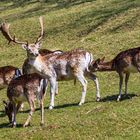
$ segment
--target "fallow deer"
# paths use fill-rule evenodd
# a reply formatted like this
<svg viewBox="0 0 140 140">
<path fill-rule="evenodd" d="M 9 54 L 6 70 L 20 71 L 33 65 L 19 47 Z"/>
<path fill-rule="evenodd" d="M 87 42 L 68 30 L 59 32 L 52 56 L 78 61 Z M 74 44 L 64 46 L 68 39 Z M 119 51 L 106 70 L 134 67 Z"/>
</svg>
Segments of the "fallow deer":
<svg viewBox="0 0 140 140">
<path fill-rule="evenodd" d="M 46 81 L 40 75 L 36 73 L 32 73 L 34 74 L 25 74 L 11 81 L 9 85 L 8 86 L 7 93 L 7 97 L 8 97 L 10 102 L 6 103 L 8 102 L 4 101 L 5 107 L 5 111 L 9 119 L 9 122 L 13 124 L 12 125 L 14 128 L 16 125 L 16 115 L 19 109 L 19 108 L 23 102 L 27 101 L 30 107 L 30 110 L 29 115 L 26 121 L 23 126 L 24 127 L 28 126 L 31 120 L 33 113 L 35 110 L 35 105 L 34 100 L 35 102 L 35 97 L 39 100 L 40 104 L 41 112 L 41 125 L 45 124 L 44 123 L 44 109 L 43 102 L 45 91 L 47 84 L 46 86 Z"/>
<path fill-rule="evenodd" d="M 29 61 L 28 57 L 27 60 L 26 58 L 22 66 L 22 68 L 23 74 L 27 74 L 36 73 L 36 72 L 35 68 L 31 65 L 30 65 Z M 52 51 L 45 49 L 40 49 L 39 52 L 40 55 L 42 56 L 46 55 L 51 54 L 53 53 L 54 55 L 59 53 L 63 53 L 63 51 L 59 50 Z M 58 82 L 57 82 L 55 91 L 55 95 L 58 95 Z M 46 83 L 48 83 L 48 81 L 46 78 Z"/>
<path fill-rule="evenodd" d="M 43 36 L 43 22 L 42 18 L 40 18 L 41 32 L 35 43 L 31 44 L 29 44 L 26 42 L 22 42 L 18 41 L 15 37 L 11 37 L 9 33 L 9 25 L 7 24 L 2 24 L 1 28 L 2 30 L 3 35 L 10 41 L 8 42 L 14 42 L 18 44 L 22 44 L 22 47 L 26 50 L 27 54 L 27 57 L 29 61 L 29 64 L 33 66 L 39 74 L 40 74 L 45 78 L 49 80 L 51 86 L 50 87 L 50 96 L 51 94 L 50 100 L 50 104 L 49 109 L 53 109 L 54 105 L 54 97 L 56 86 L 56 81 L 69 80 L 74 79 L 78 79 L 82 86 L 82 96 L 79 105 L 82 105 L 85 101 L 86 92 L 87 86 L 87 81 L 84 76 L 86 76 L 93 80 L 96 86 L 96 100 L 99 101 L 100 97 L 98 80 L 95 75 L 88 70 L 88 68 L 92 61 L 93 61 L 92 54 L 82 49 L 77 49 L 66 52 L 59 54 L 51 54 L 43 56 L 39 55 L 40 42 Z"/>
<path fill-rule="evenodd" d="M 127 96 L 127 86 L 130 74 L 131 73 L 133 73 L 140 72 L 140 47 L 136 47 L 138 48 L 134 48 L 123 51 L 118 54 L 113 60 L 106 62 L 104 62 L 104 58 L 102 59 L 97 59 L 97 60 L 92 62 L 92 64 L 89 69 L 92 71 L 116 71 L 119 75 L 120 80 L 119 85 L 119 95 L 117 99 L 118 102 L 121 98 L 122 94 L 122 87 L 124 75 L 125 75 L 125 93 Z"/>
</svg>

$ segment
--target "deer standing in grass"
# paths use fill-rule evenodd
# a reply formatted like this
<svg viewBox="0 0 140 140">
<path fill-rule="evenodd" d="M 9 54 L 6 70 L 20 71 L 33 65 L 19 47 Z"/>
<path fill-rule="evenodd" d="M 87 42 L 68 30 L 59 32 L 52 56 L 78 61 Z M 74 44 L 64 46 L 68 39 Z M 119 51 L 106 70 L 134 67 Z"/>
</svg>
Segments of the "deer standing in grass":
<svg viewBox="0 0 140 140">
<path fill-rule="evenodd" d="M 89 69 L 92 71 L 116 71 L 119 75 L 120 80 L 119 85 L 119 95 L 117 99 L 117 101 L 120 101 L 122 94 L 122 87 L 124 76 L 125 74 L 125 93 L 127 96 L 127 86 L 130 74 L 131 73 L 133 73 L 140 72 L 140 47 L 136 48 L 134 48 L 123 51 L 118 54 L 113 60 L 106 62 L 104 62 L 104 58 L 100 59 L 96 59 L 98 60 L 92 62 L 92 64 Z"/>
<path fill-rule="evenodd" d="M 30 107 L 30 110 L 29 115 L 26 121 L 23 126 L 24 127 L 28 126 L 30 123 L 33 113 L 35 110 L 35 99 L 36 97 L 39 101 L 41 110 L 41 125 L 45 124 L 44 123 L 44 110 L 43 101 L 45 93 L 45 91 L 47 84 L 45 80 L 39 74 L 35 73 L 31 74 L 25 74 L 17 78 L 12 80 L 8 86 L 7 93 L 7 97 L 8 97 L 10 102 L 6 103 L 8 102 L 4 101 L 5 107 L 5 111 L 9 119 L 10 123 L 12 123 L 12 126 L 15 127 L 16 125 L 16 115 L 20 107 L 23 102 L 27 101 Z"/>
<path fill-rule="evenodd" d="M 40 19 L 41 31 L 40 35 L 37 39 L 35 43 L 31 44 L 26 43 L 28 42 L 24 42 L 16 41 L 18 40 L 14 37 L 13 39 L 10 35 L 8 31 L 9 27 L 9 25 L 5 24 L 7 30 L 2 30 L 3 35 L 11 42 L 11 41 L 20 44 L 22 44 L 22 47 L 26 50 L 28 59 L 29 60 L 29 64 L 33 66 L 38 73 L 40 74 L 50 82 L 50 104 L 49 109 L 53 109 L 54 105 L 54 98 L 56 86 L 57 81 L 67 80 L 78 79 L 82 86 L 82 96 L 79 105 L 82 105 L 85 101 L 86 92 L 87 88 L 87 80 L 85 79 L 85 75 L 86 76 L 93 80 L 96 86 L 96 100 L 99 101 L 100 97 L 99 90 L 99 86 L 97 77 L 92 73 L 88 70 L 88 68 L 92 61 L 93 61 L 92 54 L 82 49 L 77 49 L 59 54 L 51 54 L 43 56 L 42 57 L 39 53 L 40 45 L 41 47 L 40 42 L 43 36 L 43 21 L 41 17 Z M 2 23 L 2 27 L 3 29 L 3 25 Z"/>
</svg>

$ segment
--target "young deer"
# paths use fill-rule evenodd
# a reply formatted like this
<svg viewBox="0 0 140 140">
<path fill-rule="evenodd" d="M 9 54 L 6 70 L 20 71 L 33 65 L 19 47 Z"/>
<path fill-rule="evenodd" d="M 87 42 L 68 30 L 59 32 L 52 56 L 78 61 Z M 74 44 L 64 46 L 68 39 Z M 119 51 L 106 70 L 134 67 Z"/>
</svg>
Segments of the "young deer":
<svg viewBox="0 0 140 140">
<path fill-rule="evenodd" d="M 29 64 L 33 66 L 37 72 L 43 76 L 45 78 L 49 80 L 50 84 L 50 104 L 49 109 L 53 109 L 54 105 L 54 98 L 56 86 L 56 81 L 69 80 L 74 79 L 78 79 L 82 86 L 82 96 L 79 105 L 82 105 L 85 101 L 86 92 L 87 86 L 87 81 L 85 78 L 85 76 L 89 77 L 92 81 L 93 80 L 96 86 L 96 100 L 99 101 L 100 97 L 98 80 L 95 75 L 88 70 L 88 68 L 92 61 L 93 61 L 92 54 L 82 49 L 77 49 L 70 51 L 58 54 L 50 54 L 43 56 L 39 54 L 40 42 L 43 36 L 43 22 L 42 18 L 40 18 L 41 32 L 39 36 L 34 44 L 29 44 L 25 42 L 21 42 L 16 39 L 11 37 L 9 33 L 9 25 L 7 24 L 2 24 L 1 28 L 2 30 L 3 35 L 11 42 L 11 41 L 20 44 L 22 44 L 22 47 L 26 50 L 27 54 L 27 57 L 29 61 Z"/>
<path fill-rule="evenodd" d="M 12 126 L 15 127 L 16 125 L 16 115 L 20 107 L 23 102 L 27 101 L 30 107 L 30 110 L 29 115 L 26 121 L 23 126 L 25 127 L 28 126 L 31 120 L 33 113 L 35 110 L 35 105 L 34 101 L 36 96 L 40 103 L 41 113 L 41 125 L 44 124 L 44 109 L 43 102 L 45 91 L 47 84 L 46 86 L 46 82 L 39 74 L 33 73 L 35 74 L 26 74 L 19 77 L 11 81 L 8 87 L 7 92 L 7 97 L 8 97 L 10 102 L 8 104 L 5 100 L 4 102 L 5 106 L 5 111 L 8 116 L 10 123 L 12 122 Z"/>
<path fill-rule="evenodd" d="M 120 79 L 119 86 L 119 95 L 117 99 L 118 102 L 121 98 L 122 94 L 122 87 L 124 75 L 125 75 L 125 93 L 127 96 L 127 84 L 129 79 L 130 73 L 133 73 L 140 72 L 140 47 L 137 48 L 134 48 L 126 50 L 121 52 L 112 60 L 108 62 L 104 62 L 104 58 L 102 59 L 96 59 L 98 60 L 91 62 L 93 63 L 90 67 L 89 69 L 92 71 L 116 71 L 119 75 Z"/>
<path fill-rule="evenodd" d="M 8 86 L 8 85 L 11 81 L 13 79 L 20 76 L 21 75 L 21 71 L 16 67 L 10 66 L 2 66 L 4 67 L 0 67 L 0 89 L 2 89 Z"/>
</svg>

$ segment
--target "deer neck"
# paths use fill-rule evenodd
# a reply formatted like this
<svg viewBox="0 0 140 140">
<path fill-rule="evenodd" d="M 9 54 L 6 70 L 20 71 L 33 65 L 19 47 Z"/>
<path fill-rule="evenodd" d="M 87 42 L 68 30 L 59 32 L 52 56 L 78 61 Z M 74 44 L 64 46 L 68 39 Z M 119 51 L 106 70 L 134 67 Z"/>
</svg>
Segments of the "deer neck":
<svg viewBox="0 0 140 140">
<path fill-rule="evenodd" d="M 109 61 L 107 62 L 103 62 L 100 66 L 99 70 L 97 71 L 115 71 L 115 68 L 113 66 L 113 61 Z"/>
<path fill-rule="evenodd" d="M 29 63 L 27 63 L 34 67 L 37 71 L 41 72 L 42 71 L 42 67 L 43 63 L 41 57 L 41 55 L 38 56 L 34 58 L 32 58 L 28 57 Z"/>
</svg>

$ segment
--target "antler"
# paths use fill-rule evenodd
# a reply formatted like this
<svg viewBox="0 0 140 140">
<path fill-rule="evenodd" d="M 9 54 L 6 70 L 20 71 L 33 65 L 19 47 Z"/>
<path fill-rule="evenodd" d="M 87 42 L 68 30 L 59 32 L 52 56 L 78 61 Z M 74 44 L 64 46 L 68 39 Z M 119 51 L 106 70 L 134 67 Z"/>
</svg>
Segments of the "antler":
<svg viewBox="0 0 140 140">
<path fill-rule="evenodd" d="M 10 42 L 13 42 L 19 44 L 28 44 L 25 42 L 21 42 L 16 40 L 15 36 L 13 37 L 10 35 L 9 30 L 10 24 L 4 23 L 2 23 L 0 29 L 1 30 L 3 35 L 9 42 L 8 44 L 10 44 Z"/>
<path fill-rule="evenodd" d="M 43 37 L 44 34 L 43 29 L 43 18 L 41 17 L 40 16 L 39 20 L 41 28 L 41 30 L 40 34 L 36 40 L 35 44 L 39 42 L 40 42 L 40 41 Z"/>
</svg>

